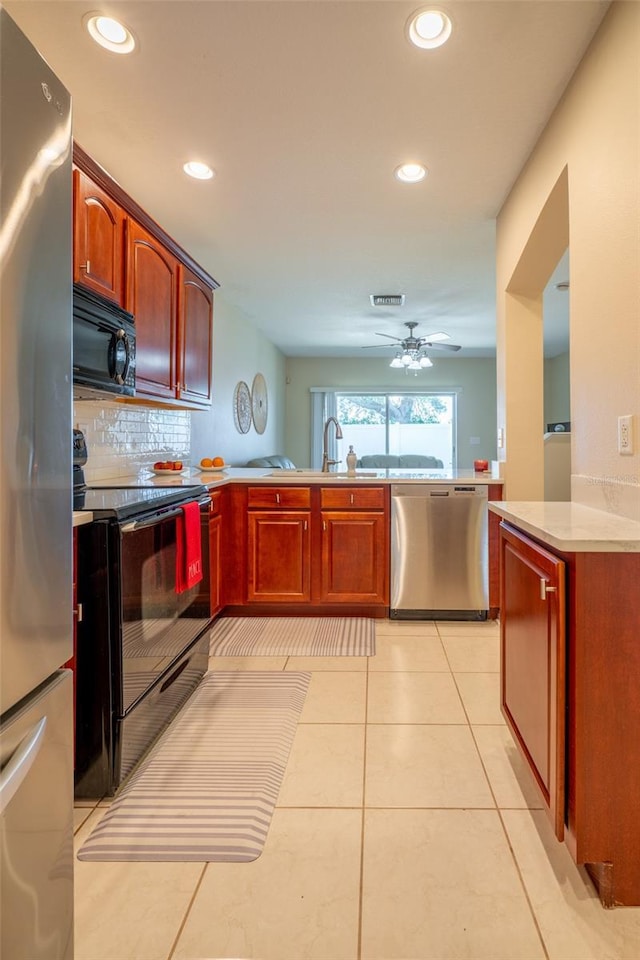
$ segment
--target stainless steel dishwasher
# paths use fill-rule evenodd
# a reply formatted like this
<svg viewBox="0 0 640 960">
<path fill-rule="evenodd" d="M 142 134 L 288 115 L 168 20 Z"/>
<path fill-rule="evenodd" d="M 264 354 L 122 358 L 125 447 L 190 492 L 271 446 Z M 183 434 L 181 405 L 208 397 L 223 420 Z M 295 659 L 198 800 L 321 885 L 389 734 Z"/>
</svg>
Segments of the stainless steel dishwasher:
<svg viewBox="0 0 640 960">
<path fill-rule="evenodd" d="M 393 484 L 391 491 L 391 579 L 390 618 L 395 619 L 425 619 L 486 620 L 488 605 L 488 545 L 487 486 L 452 482 L 437 484 Z"/>
</svg>

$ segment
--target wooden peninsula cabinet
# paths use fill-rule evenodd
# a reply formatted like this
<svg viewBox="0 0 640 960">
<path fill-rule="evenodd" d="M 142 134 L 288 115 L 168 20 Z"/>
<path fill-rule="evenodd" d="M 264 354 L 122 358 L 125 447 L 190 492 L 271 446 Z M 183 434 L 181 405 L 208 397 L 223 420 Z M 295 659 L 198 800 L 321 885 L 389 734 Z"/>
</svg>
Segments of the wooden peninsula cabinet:
<svg viewBox="0 0 640 960">
<path fill-rule="evenodd" d="M 565 678 L 566 655 L 565 634 L 565 563 L 514 529 L 502 523 L 500 532 L 502 593 L 501 620 L 501 707 L 511 731 L 523 752 L 542 793 L 558 840 L 564 839 L 565 799 L 565 743 L 566 701 Z"/>
<path fill-rule="evenodd" d="M 322 534 L 320 556 L 320 602 L 356 603 L 360 602 L 385 603 L 387 583 L 385 575 L 388 551 L 388 518 L 384 510 L 384 490 L 380 487 L 357 487 L 349 488 L 321 487 L 320 492 L 320 514 Z"/>
<path fill-rule="evenodd" d="M 640 533 L 630 534 L 639 524 L 610 516 L 603 521 L 601 512 L 576 505 L 541 504 L 539 516 L 567 516 L 583 540 L 571 541 L 572 549 L 550 545 L 542 528 L 539 537 L 514 525 L 518 514 L 497 510 L 508 522 L 501 523 L 501 685 L 503 714 L 537 783 L 559 839 L 564 839 L 576 862 L 587 866 L 604 906 L 640 905 L 640 762 Z M 594 524 L 616 531 L 617 540 L 587 541 L 583 532 L 592 517 Z M 524 504 L 528 517 L 540 505 Z"/>
<path fill-rule="evenodd" d="M 248 488 L 247 536 L 247 601 L 308 603 L 311 598 L 310 508 L 311 492 L 309 488 L 260 486 Z"/>
<path fill-rule="evenodd" d="M 262 484 L 258 485 L 232 484 L 229 490 L 229 509 L 225 519 L 224 555 L 226 615 L 387 616 L 389 583 L 389 486 L 332 482 L 330 484 L 292 485 Z"/>
</svg>

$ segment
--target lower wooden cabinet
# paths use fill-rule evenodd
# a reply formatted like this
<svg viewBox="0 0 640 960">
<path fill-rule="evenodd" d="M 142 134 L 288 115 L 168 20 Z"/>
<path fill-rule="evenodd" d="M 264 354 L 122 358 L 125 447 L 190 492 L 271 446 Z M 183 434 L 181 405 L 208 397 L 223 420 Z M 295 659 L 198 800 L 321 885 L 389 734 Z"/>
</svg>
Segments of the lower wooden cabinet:
<svg viewBox="0 0 640 960">
<path fill-rule="evenodd" d="M 387 535 L 387 521 L 384 513 L 323 511 L 321 515 L 322 532 L 321 553 L 321 602 L 330 603 L 386 603 L 385 582 Z"/>
<path fill-rule="evenodd" d="M 247 536 L 248 554 L 248 570 L 247 601 L 300 603 L 309 602 L 311 598 L 310 512 L 273 510 L 269 511 L 249 511 Z"/>
<path fill-rule="evenodd" d="M 388 604 L 389 560 L 387 491 L 382 487 L 356 487 L 333 484 L 329 486 L 302 487 L 269 485 L 249 487 L 247 493 L 246 556 L 246 603 L 288 604 L 325 606 L 333 604 L 383 610 Z"/>
<path fill-rule="evenodd" d="M 565 813 L 565 724 L 566 720 L 565 563 L 515 530 L 502 524 L 500 533 L 502 582 L 501 633 L 501 707 L 508 724 L 527 760 L 542 793 L 558 839 L 563 840 Z"/>
<path fill-rule="evenodd" d="M 564 841 L 576 862 L 584 865 L 594 881 L 604 906 L 640 906 L 640 830 L 637 805 L 640 794 L 640 766 L 637 762 L 640 733 L 640 618 L 637 589 L 640 582 L 640 552 L 560 552 L 503 521 L 500 528 L 501 556 L 501 681 L 503 714 L 534 777 L 554 825 L 556 836 Z"/>
</svg>

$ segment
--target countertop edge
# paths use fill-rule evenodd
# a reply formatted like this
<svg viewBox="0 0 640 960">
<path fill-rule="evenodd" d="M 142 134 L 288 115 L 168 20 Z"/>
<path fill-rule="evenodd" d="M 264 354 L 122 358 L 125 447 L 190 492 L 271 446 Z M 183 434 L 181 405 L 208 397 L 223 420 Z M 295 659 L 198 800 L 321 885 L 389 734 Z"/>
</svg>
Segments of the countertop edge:
<svg viewBox="0 0 640 960">
<path fill-rule="evenodd" d="M 625 553 L 640 553 L 640 523 L 622 516 L 572 502 L 527 501 L 489 501 L 489 507 L 491 511 L 520 529 L 552 547 L 564 552 Z"/>
<path fill-rule="evenodd" d="M 93 522 L 93 513 L 88 511 L 73 511 L 72 518 L 72 524 L 73 528 L 86 524 Z"/>
</svg>

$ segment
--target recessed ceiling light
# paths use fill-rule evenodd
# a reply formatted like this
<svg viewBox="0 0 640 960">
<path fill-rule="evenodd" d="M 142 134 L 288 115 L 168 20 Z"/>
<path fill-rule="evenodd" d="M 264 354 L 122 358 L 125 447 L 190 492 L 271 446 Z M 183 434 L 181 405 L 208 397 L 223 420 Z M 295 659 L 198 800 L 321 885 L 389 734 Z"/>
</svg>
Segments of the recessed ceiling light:
<svg viewBox="0 0 640 960">
<path fill-rule="evenodd" d="M 126 26 L 116 19 L 97 13 L 89 13 L 84 18 L 84 22 L 93 40 L 110 51 L 121 54 L 131 53 L 134 49 L 136 42 L 132 33 Z"/>
<path fill-rule="evenodd" d="M 195 161 L 191 161 L 184 164 L 183 169 L 186 174 L 195 179 L 206 180 L 210 179 L 214 177 L 214 171 L 207 165 L 201 162 Z"/>
<path fill-rule="evenodd" d="M 450 18 L 440 10 L 423 8 L 412 15 L 407 24 L 407 30 L 409 38 L 413 44 L 424 49 L 434 49 L 444 44 L 450 37 L 452 30 L 452 24 Z"/>
<path fill-rule="evenodd" d="M 427 173 L 426 169 L 423 165 L 416 163 L 405 163 L 396 168 L 394 172 L 395 177 L 402 182 L 411 183 L 415 183 L 424 179 Z"/>
</svg>

